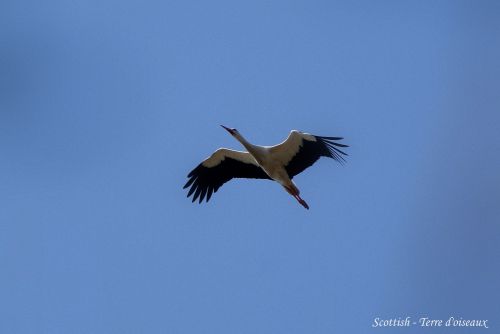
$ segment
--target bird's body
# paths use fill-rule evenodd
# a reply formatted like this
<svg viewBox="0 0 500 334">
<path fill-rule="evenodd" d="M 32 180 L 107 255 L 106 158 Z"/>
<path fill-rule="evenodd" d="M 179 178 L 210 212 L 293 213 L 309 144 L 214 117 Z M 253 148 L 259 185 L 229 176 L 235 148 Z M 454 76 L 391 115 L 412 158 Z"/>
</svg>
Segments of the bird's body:
<svg viewBox="0 0 500 334">
<path fill-rule="evenodd" d="M 330 157 L 342 163 L 345 159 L 340 155 L 347 155 L 337 147 L 348 147 L 335 141 L 343 138 L 337 137 L 321 137 L 293 130 L 285 141 L 275 146 L 259 146 L 251 144 L 235 129 L 231 129 L 222 126 L 246 148 L 247 152 L 233 150 L 222 148 L 217 150 L 188 174 L 189 179 L 184 188 L 191 187 L 188 193 L 188 197 L 194 193 L 193 202 L 199 197 L 200 204 L 205 197 L 208 201 L 221 185 L 233 178 L 247 178 L 270 179 L 279 183 L 302 205 L 308 210 L 308 204 L 300 197 L 300 191 L 292 181 L 293 177 L 311 165 L 322 156 Z"/>
</svg>

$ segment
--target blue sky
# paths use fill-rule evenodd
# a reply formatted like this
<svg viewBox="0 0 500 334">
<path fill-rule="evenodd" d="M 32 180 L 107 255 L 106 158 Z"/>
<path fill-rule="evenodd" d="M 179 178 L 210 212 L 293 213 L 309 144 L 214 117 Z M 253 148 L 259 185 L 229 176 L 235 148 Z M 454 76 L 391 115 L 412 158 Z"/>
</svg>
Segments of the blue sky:
<svg viewBox="0 0 500 334">
<path fill-rule="evenodd" d="M 0 203 L 0 333 L 369 333 L 374 317 L 418 317 L 489 319 L 491 329 L 499 325 L 500 177 L 500 6 L 495 1 L 381 2 L 271 1 L 103 1 L 7 1 L 0 4 Z M 218 124 L 237 128 L 249 141 L 266 146 L 281 142 L 292 128 L 326 136 L 344 136 L 350 156 L 345 167 L 325 158 L 294 179 L 312 210 L 306 211 L 277 185 L 267 181 L 235 180 L 223 186 L 207 205 L 192 204 L 182 187 L 189 171 L 218 147 L 241 148 Z"/>
</svg>

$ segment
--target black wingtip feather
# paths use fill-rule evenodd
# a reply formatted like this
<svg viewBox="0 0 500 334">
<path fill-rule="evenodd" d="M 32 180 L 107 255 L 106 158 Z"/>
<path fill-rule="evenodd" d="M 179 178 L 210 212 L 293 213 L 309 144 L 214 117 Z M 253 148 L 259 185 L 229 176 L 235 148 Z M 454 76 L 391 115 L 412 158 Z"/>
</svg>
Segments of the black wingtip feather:
<svg viewBox="0 0 500 334">
<path fill-rule="evenodd" d="M 317 137 L 328 140 L 341 140 L 345 138 L 342 137 L 331 137 L 321 136 L 317 136 Z"/>
<path fill-rule="evenodd" d="M 339 147 L 348 147 L 348 145 L 338 143 L 333 141 L 334 140 L 339 140 L 344 138 L 342 137 L 327 137 L 317 136 L 319 137 L 315 137 L 324 144 L 328 151 L 328 156 L 332 158 L 337 161 L 343 165 L 346 162 L 345 158 L 341 155 L 348 156 L 348 154 L 338 148 Z"/>
<path fill-rule="evenodd" d="M 203 187 L 203 188 L 200 195 L 199 200 L 200 205 L 201 203 L 204 199 L 207 191 L 208 190 L 207 187 Z"/>
<path fill-rule="evenodd" d="M 198 186 L 196 191 L 195 192 L 193 196 L 193 200 L 192 200 L 193 202 L 197 200 L 201 193 L 202 189 L 202 187 L 200 186 Z"/>
<path fill-rule="evenodd" d="M 204 168 L 203 167 L 202 164 L 200 164 L 192 170 L 187 176 L 189 178 L 195 175 L 195 173 L 199 173 L 200 169 Z"/>
<path fill-rule="evenodd" d="M 214 188 L 212 187 L 214 186 L 209 186 L 207 194 L 206 202 L 208 202 L 210 199 L 213 193 Z"/>
<path fill-rule="evenodd" d="M 183 189 L 186 189 L 188 187 L 195 181 L 196 177 L 191 177 L 184 186 Z"/>
<path fill-rule="evenodd" d="M 197 188 L 197 186 L 198 182 L 195 182 L 191 187 L 187 195 L 187 197 L 190 197 Z"/>
</svg>

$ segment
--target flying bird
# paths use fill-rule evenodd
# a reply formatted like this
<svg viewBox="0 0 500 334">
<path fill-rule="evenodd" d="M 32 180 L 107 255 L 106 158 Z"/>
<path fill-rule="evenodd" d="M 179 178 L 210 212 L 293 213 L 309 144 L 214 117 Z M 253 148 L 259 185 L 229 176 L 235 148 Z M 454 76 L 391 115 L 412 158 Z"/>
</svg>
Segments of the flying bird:
<svg viewBox="0 0 500 334">
<path fill-rule="evenodd" d="M 322 156 L 331 158 L 342 164 L 346 155 L 340 148 L 349 146 L 336 142 L 344 138 L 340 137 L 329 137 L 317 136 L 295 130 L 292 130 L 285 141 L 275 146 L 258 146 L 250 143 L 235 129 L 220 125 L 226 130 L 237 140 L 242 144 L 247 151 L 237 151 L 224 148 L 217 149 L 213 154 L 202 162 L 187 175 L 189 179 L 183 189 L 190 187 L 187 197 L 193 195 L 192 202 L 198 199 L 200 204 L 206 197 L 207 203 L 213 194 L 225 183 L 234 178 L 270 179 L 277 182 L 305 208 L 309 209 L 308 205 L 300 196 L 300 191 L 291 179 L 312 165 Z"/>
</svg>

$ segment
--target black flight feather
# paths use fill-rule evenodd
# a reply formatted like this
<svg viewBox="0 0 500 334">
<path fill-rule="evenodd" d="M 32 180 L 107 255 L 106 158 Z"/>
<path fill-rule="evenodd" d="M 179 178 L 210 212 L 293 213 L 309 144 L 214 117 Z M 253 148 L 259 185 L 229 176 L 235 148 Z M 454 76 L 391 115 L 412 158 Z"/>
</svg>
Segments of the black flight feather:
<svg viewBox="0 0 500 334">
<path fill-rule="evenodd" d="M 188 174 L 189 179 L 183 188 L 191 187 L 188 193 L 187 197 L 190 197 L 194 193 L 192 200 L 192 202 L 196 201 L 199 197 L 199 204 L 206 198 L 207 202 L 216 191 L 225 183 L 234 178 L 270 179 L 270 177 L 258 166 L 240 161 L 226 156 L 218 165 L 211 167 L 206 167 L 201 163 Z"/>
</svg>

